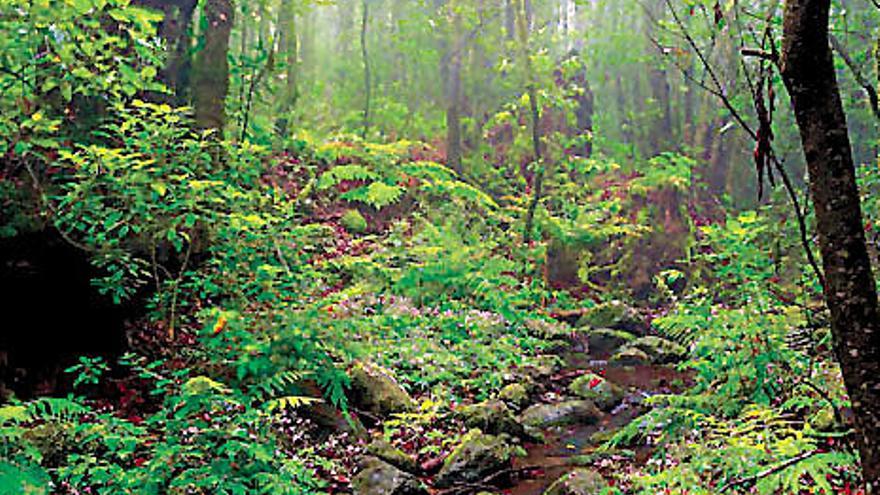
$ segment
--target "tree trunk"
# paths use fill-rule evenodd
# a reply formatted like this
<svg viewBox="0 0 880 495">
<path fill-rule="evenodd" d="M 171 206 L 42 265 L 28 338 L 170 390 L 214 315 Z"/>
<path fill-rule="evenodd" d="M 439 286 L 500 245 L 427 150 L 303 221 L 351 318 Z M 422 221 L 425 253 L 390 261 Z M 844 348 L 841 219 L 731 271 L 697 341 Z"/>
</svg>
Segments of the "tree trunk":
<svg viewBox="0 0 880 495">
<path fill-rule="evenodd" d="M 364 86 L 365 96 L 363 114 L 363 119 L 362 138 L 366 139 L 369 131 L 371 114 L 371 93 L 372 89 L 371 76 L 371 69 L 367 44 L 367 40 L 369 17 L 369 0 L 363 0 L 362 9 L 363 9 L 360 39 L 363 66 L 364 70 Z"/>
<path fill-rule="evenodd" d="M 207 28 L 203 34 L 204 46 L 197 56 L 194 63 L 194 104 L 196 125 L 203 129 L 216 129 L 222 133 L 226 118 L 225 103 L 229 85 L 229 68 L 227 59 L 230 35 L 233 26 L 234 8 L 231 0 L 207 0 L 204 7 L 204 13 Z"/>
<path fill-rule="evenodd" d="M 447 85 L 447 110 L 446 114 L 447 134 L 447 165 L 458 173 L 462 174 L 462 143 L 461 116 L 462 82 L 461 78 L 462 62 L 462 52 L 464 48 L 461 38 L 461 15 L 455 11 L 455 5 L 450 3 L 449 7 L 452 16 L 451 41 L 447 43 L 450 53 L 444 58 L 450 66 L 447 71 L 449 79 Z"/>
<path fill-rule="evenodd" d="M 835 352 L 840 364 L 855 416 L 856 437 L 868 493 L 877 493 L 880 488 L 880 321 L 875 283 L 868 255 L 851 148 L 828 36 L 830 0 L 787 0 L 785 10 L 782 61 L 782 75 L 792 101 L 809 170 L 811 193 L 814 201 L 820 245 L 827 282 L 825 297 L 830 310 Z"/>
</svg>

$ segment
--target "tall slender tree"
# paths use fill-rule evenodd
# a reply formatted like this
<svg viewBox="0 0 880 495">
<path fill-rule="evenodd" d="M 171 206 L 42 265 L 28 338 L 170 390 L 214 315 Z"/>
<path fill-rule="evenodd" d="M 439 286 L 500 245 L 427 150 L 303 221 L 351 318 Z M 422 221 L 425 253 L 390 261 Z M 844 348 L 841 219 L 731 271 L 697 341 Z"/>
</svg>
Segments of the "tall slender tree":
<svg viewBox="0 0 880 495">
<path fill-rule="evenodd" d="M 880 493 L 880 318 L 875 282 L 868 253 L 852 152 L 829 39 L 830 0 L 788 0 L 785 6 L 781 72 L 791 98 L 807 162 L 826 281 L 825 296 L 830 311 L 835 350 L 851 400 L 856 423 L 856 442 L 859 448 L 868 494 Z"/>
</svg>

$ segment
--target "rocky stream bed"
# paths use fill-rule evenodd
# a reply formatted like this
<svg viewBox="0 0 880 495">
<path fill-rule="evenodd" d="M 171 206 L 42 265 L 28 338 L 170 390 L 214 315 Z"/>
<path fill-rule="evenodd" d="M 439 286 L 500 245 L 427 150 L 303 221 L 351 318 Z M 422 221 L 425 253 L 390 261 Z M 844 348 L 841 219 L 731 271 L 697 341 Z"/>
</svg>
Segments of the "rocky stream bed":
<svg viewBox="0 0 880 495">
<path fill-rule="evenodd" d="M 674 392 L 687 386 L 688 375 L 676 370 L 673 365 L 684 357 L 685 350 L 676 344 L 646 333 L 646 325 L 623 325 L 618 322 L 608 322 L 612 328 L 583 327 L 565 337 L 556 354 L 547 356 L 547 366 L 532 370 L 528 379 L 507 385 L 494 398 L 457 408 L 447 420 L 465 432 L 447 456 L 424 459 L 377 435 L 357 456 L 350 486 L 355 495 L 483 494 L 542 495 L 598 495 L 616 482 L 612 472 L 643 466 L 652 452 L 650 445 L 633 446 L 627 449 L 601 448 L 615 431 L 639 418 L 647 409 L 643 401 L 653 394 Z M 355 406 L 375 419 L 414 410 L 415 403 L 397 382 L 390 371 L 368 364 L 360 364 L 352 375 Z"/>
</svg>

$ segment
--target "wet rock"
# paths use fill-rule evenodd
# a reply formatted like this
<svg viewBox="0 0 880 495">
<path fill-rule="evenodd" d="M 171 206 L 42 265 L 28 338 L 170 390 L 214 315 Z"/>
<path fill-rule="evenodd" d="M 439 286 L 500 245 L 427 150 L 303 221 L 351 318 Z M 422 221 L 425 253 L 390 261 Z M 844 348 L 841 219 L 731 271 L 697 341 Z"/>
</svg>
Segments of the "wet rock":
<svg viewBox="0 0 880 495">
<path fill-rule="evenodd" d="M 592 401 L 603 411 L 610 411 L 623 401 L 624 392 L 621 388 L 602 377 L 593 373 L 588 373 L 575 379 L 569 386 L 569 391 L 575 396 Z"/>
<path fill-rule="evenodd" d="M 352 480 L 352 487 L 354 495 L 427 495 L 428 491 L 425 487 L 416 477 L 401 470 L 394 466 L 374 457 L 368 457 L 362 463 L 362 469 Z"/>
<path fill-rule="evenodd" d="M 627 347 L 638 349 L 647 354 L 653 364 L 669 364 L 678 362 L 685 358 L 687 354 L 687 350 L 682 346 L 678 344 L 662 338 L 654 336 L 646 336 L 638 339 L 630 343 Z"/>
<path fill-rule="evenodd" d="M 521 383 L 512 383 L 502 388 L 498 394 L 498 398 L 513 408 L 519 410 L 526 405 L 529 398 L 529 388 L 525 385 Z"/>
<path fill-rule="evenodd" d="M 349 372 L 351 382 L 350 401 L 357 408 L 377 416 L 383 417 L 394 413 L 409 412 L 416 410 L 416 404 L 411 397 L 396 380 L 390 371 L 375 364 L 361 361 L 356 361 Z"/>
<path fill-rule="evenodd" d="M 612 355 L 620 348 L 630 343 L 636 339 L 634 335 L 626 331 L 603 328 L 590 331 L 588 335 L 588 347 L 592 356 L 608 356 Z"/>
<path fill-rule="evenodd" d="M 637 348 L 627 346 L 621 349 L 612 356 L 609 361 L 609 364 L 616 366 L 637 366 L 650 364 L 651 358 L 643 351 Z"/>
<path fill-rule="evenodd" d="M 441 470 L 436 477 L 434 486 L 438 488 L 446 488 L 458 483 L 478 483 L 493 475 L 511 467 L 512 459 L 517 449 L 509 444 L 503 436 L 489 435 L 475 429 L 470 431 L 462 438 L 460 443 L 447 458 Z"/>
<path fill-rule="evenodd" d="M 599 473 L 591 469 L 581 468 L 570 472 L 555 481 L 544 493 L 544 495 L 600 495 L 608 487 L 607 483 Z"/>
<path fill-rule="evenodd" d="M 625 331 L 636 334 L 644 334 L 648 328 L 638 311 L 631 307 L 626 305 L 620 301 L 614 301 L 600 304 L 592 308 L 581 317 L 577 324 L 578 327 L 587 326 L 594 328 L 607 328 Z"/>
<path fill-rule="evenodd" d="M 416 461 L 404 452 L 383 439 L 376 439 L 366 447 L 366 451 L 373 456 L 404 471 L 411 473 L 415 473 L 419 471 Z"/>
<path fill-rule="evenodd" d="M 520 417 L 520 421 L 528 430 L 538 430 L 543 428 L 581 423 L 582 424 L 590 424 L 598 422 L 601 417 L 602 413 L 593 402 L 586 400 L 575 400 L 549 404 L 536 404 L 526 409 Z"/>
<path fill-rule="evenodd" d="M 479 429 L 483 432 L 496 435 L 501 434 L 506 434 L 520 437 L 524 435 L 524 428 L 517 420 L 513 413 L 502 400 L 494 399 L 461 408 L 458 412 L 467 427 Z"/>
</svg>

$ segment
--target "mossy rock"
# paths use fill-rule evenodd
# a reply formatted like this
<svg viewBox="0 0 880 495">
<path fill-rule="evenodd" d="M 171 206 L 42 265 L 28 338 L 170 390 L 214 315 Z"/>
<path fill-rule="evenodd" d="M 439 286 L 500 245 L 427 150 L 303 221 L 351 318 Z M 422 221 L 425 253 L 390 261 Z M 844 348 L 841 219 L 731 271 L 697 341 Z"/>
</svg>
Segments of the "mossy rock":
<svg viewBox="0 0 880 495">
<path fill-rule="evenodd" d="M 584 400 L 573 400 L 550 404 L 536 404 L 526 409 L 519 418 L 521 423 L 529 430 L 536 430 L 556 426 L 564 426 L 574 424 L 592 424 L 597 423 L 603 414 L 592 401 Z"/>
<path fill-rule="evenodd" d="M 416 403 L 403 387 L 398 382 L 391 371 L 375 364 L 363 361 L 356 361 L 349 371 L 349 375 L 351 379 L 350 401 L 357 408 L 377 416 L 383 417 L 396 413 L 411 412 L 416 410 Z"/>
<path fill-rule="evenodd" d="M 346 230 L 351 233 L 364 233 L 368 228 L 368 223 L 364 216 L 356 209 L 348 209 L 343 215 L 340 220 L 341 223 Z"/>
<path fill-rule="evenodd" d="M 561 369 L 561 359 L 555 355 L 546 354 L 536 356 L 531 363 L 528 364 L 523 368 L 524 376 L 530 379 L 539 381 L 550 377 Z"/>
<path fill-rule="evenodd" d="M 638 339 L 630 343 L 627 347 L 638 349 L 647 354 L 653 364 L 670 364 L 678 362 L 685 358 L 687 354 L 687 350 L 683 346 L 668 340 L 654 336 L 646 336 Z"/>
<path fill-rule="evenodd" d="M 575 379 L 568 387 L 569 392 L 578 397 L 592 401 L 603 411 L 610 411 L 619 404 L 621 403 L 624 397 L 624 392 L 621 388 L 602 377 L 593 373 L 588 373 Z"/>
<path fill-rule="evenodd" d="M 607 328 L 626 331 L 637 334 L 644 334 L 647 329 L 647 326 L 642 317 L 635 309 L 619 301 L 615 300 L 610 302 L 602 303 L 588 310 L 578 321 L 577 326 L 581 327 L 586 326 L 593 328 Z"/>
<path fill-rule="evenodd" d="M 603 357 L 611 356 L 620 348 L 636 340 L 635 336 L 627 331 L 604 328 L 589 331 L 588 337 L 589 351 L 592 356 Z"/>
<path fill-rule="evenodd" d="M 529 399 L 529 388 L 522 383 L 511 383 L 501 389 L 498 394 L 498 398 L 510 406 L 517 410 L 519 410 L 526 405 Z"/>
<path fill-rule="evenodd" d="M 419 469 L 415 460 L 400 449 L 394 446 L 390 443 L 382 439 L 376 439 L 367 446 L 366 451 L 377 458 L 397 468 L 410 473 L 417 473 Z"/>
<path fill-rule="evenodd" d="M 354 495 L 429 495 L 426 487 L 413 475 L 405 472 L 386 462 L 374 457 L 369 457 L 362 461 L 362 469 L 352 480 L 352 488 Z"/>
<path fill-rule="evenodd" d="M 621 349 L 610 358 L 609 363 L 614 366 L 639 366 L 651 364 L 651 359 L 649 355 L 643 351 L 637 348 L 627 346 Z"/>
<path fill-rule="evenodd" d="M 473 429 L 463 436 L 459 444 L 446 459 L 442 468 L 436 478 L 434 486 L 438 488 L 447 488 L 457 484 L 479 482 L 495 473 L 511 468 L 513 457 L 519 449 L 508 442 L 504 435 L 499 436 L 486 434 L 477 429 Z"/>
<path fill-rule="evenodd" d="M 600 495 L 609 487 L 604 478 L 597 472 L 591 469 L 583 468 L 579 468 L 564 475 L 555 481 L 544 493 L 544 495 Z"/>
<path fill-rule="evenodd" d="M 493 399 L 476 404 L 463 407 L 456 412 L 462 419 L 467 427 L 478 429 L 486 433 L 497 435 L 500 434 L 506 434 L 520 437 L 524 435 L 524 431 L 523 427 L 517 420 L 513 413 L 504 402 L 498 399 Z"/>
</svg>

